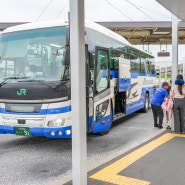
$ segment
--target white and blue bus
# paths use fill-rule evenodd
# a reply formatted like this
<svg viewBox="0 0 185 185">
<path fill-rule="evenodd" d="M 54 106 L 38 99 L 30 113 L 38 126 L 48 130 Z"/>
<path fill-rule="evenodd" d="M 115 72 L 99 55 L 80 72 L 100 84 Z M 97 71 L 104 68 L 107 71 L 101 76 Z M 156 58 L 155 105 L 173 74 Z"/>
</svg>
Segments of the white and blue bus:
<svg viewBox="0 0 185 185">
<path fill-rule="evenodd" d="M 8 28 L 0 34 L 0 134 L 12 134 L 28 136 L 43 136 L 51 138 L 72 138 L 71 110 L 71 94 L 70 71 L 70 59 L 69 55 L 70 51 L 69 40 L 69 25 L 67 21 L 49 21 L 24 24 Z M 107 133 L 110 129 L 113 121 L 117 119 L 128 115 L 139 110 L 146 112 L 148 111 L 150 99 L 153 95 L 155 91 L 155 70 L 154 57 L 147 53 L 140 50 L 133 46 L 125 39 L 119 35 L 97 24 L 90 22 L 85 22 L 86 60 L 81 62 L 86 66 L 87 112 L 87 132 L 103 134 Z"/>
</svg>

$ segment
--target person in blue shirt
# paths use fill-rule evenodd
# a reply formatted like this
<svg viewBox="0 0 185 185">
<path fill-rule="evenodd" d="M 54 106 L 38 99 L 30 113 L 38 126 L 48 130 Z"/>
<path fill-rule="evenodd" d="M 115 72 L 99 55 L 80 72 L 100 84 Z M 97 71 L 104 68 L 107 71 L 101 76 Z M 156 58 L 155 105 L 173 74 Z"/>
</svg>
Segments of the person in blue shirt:
<svg viewBox="0 0 185 185">
<path fill-rule="evenodd" d="M 169 98 L 169 94 L 167 90 L 168 90 L 169 84 L 167 82 L 163 82 L 162 87 L 157 90 L 151 100 L 151 105 L 153 114 L 154 122 L 154 127 L 157 127 L 161 129 L 163 128 L 162 123 L 163 125 L 163 119 L 164 115 L 163 110 L 161 107 L 162 103 L 163 103 L 165 98 Z M 159 117 L 159 124 L 157 121 Z"/>
</svg>

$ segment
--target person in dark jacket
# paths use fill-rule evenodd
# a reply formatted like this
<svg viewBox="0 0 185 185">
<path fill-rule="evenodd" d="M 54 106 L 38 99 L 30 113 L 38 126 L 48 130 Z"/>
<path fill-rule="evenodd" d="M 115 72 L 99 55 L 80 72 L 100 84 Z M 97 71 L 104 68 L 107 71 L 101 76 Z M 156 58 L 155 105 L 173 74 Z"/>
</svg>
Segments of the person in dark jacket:
<svg viewBox="0 0 185 185">
<path fill-rule="evenodd" d="M 164 101 L 165 98 L 169 98 L 169 92 L 168 94 L 167 90 L 169 86 L 170 85 L 166 82 L 163 82 L 162 87 L 157 90 L 151 100 L 151 105 L 153 114 L 154 122 L 154 127 L 157 127 L 161 129 L 163 128 L 162 123 L 163 125 L 163 121 L 164 115 L 163 110 L 161 106 Z M 159 118 L 159 122 L 158 124 L 158 120 Z"/>
</svg>

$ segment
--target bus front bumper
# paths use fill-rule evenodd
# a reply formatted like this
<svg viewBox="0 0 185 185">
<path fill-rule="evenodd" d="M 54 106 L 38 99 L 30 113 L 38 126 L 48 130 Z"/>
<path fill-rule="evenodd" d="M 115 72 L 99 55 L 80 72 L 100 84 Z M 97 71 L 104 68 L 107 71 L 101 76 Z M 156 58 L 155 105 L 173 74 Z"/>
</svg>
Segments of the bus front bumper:
<svg viewBox="0 0 185 185">
<path fill-rule="evenodd" d="M 0 125 L 0 134 L 12 134 L 26 136 L 44 136 L 48 138 L 71 138 L 72 136 L 72 131 L 71 126 L 61 127 L 39 127 L 35 128 L 21 127 L 19 125 L 19 127 Z"/>
</svg>

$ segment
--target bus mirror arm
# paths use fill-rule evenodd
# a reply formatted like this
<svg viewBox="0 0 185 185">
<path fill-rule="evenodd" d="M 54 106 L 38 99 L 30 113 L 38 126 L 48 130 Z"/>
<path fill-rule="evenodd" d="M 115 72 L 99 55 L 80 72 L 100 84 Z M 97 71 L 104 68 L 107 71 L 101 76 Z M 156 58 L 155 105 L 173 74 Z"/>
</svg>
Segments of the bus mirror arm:
<svg viewBox="0 0 185 185">
<path fill-rule="evenodd" d="M 70 48 L 71 47 L 67 46 L 65 51 L 64 54 L 64 65 L 70 65 Z"/>
</svg>

